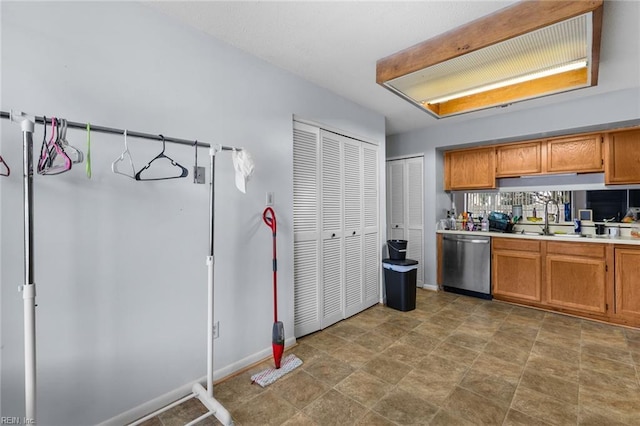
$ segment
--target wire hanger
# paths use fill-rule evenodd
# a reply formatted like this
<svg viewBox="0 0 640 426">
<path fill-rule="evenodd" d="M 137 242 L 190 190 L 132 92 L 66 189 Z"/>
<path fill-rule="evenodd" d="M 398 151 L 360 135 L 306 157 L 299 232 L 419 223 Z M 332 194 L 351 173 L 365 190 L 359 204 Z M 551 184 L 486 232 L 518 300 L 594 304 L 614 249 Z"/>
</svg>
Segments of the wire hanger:
<svg viewBox="0 0 640 426">
<path fill-rule="evenodd" d="M 129 151 L 127 139 L 127 131 L 125 128 L 124 133 L 124 150 L 117 159 L 112 162 L 111 169 L 114 174 L 120 174 L 135 180 L 136 178 L 136 173 L 135 168 L 130 151 Z M 125 156 L 128 160 L 128 165 L 125 169 L 131 169 L 131 173 L 126 173 L 119 170 L 118 164 L 125 161 Z"/>
<path fill-rule="evenodd" d="M 67 119 L 61 119 L 61 129 L 59 138 L 60 142 L 60 145 L 67 155 L 72 161 L 73 164 L 83 163 L 84 156 L 83 152 L 71 145 L 69 143 L 66 139 L 66 135 L 68 127 Z"/>
<path fill-rule="evenodd" d="M 170 179 L 183 178 L 188 176 L 188 170 L 174 160 L 164 154 L 165 150 L 165 140 L 164 136 L 160 134 L 162 141 L 162 151 L 145 166 L 139 171 L 135 175 L 135 179 L 139 181 L 148 180 L 146 181 L 157 180 L 165 180 Z M 161 159 L 164 158 L 170 161 L 171 165 L 180 170 L 180 174 L 176 176 L 160 177 L 150 178 L 146 178 L 142 177 L 142 173 L 150 168 L 152 164 L 157 160 Z"/>
<path fill-rule="evenodd" d="M 56 118 L 52 116 L 51 123 L 51 137 L 48 143 L 46 141 L 46 117 L 44 119 L 45 125 L 43 143 L 41 150 L 41 155 L 38 164 L 38 173 L 44 175 L 54 175 L 63 173 L 71 169 L 72 165 L 72 161 L 61 146 L 60 139 L 59 124 Z"/>
<path fill-rule="evenodd" d="M 10 176 L 10 169 L 8 165 L 2 157 L 0 154 L 0 165 L 4 167 L 0 168 L 0 176 L 6 176 L 6 177 Z M 7 170 L 2 170 L 5 169 Z"/>
</svg>

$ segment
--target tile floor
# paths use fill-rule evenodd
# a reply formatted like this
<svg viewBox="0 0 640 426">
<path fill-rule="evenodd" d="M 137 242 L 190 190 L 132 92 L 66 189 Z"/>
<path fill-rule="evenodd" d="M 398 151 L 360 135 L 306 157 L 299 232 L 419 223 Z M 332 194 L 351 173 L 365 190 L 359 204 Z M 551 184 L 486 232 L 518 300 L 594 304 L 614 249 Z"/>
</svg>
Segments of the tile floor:
<svg viewBox="0 0 640 426">
<path fill-rule="evenodd" d="M 250 384 L 250 376 L 272 365 L 271 360 L 216 386 L 214 393 L 231 413 L 237 425 L 474 425 L 640 425 L 640 330 L 633 330 L 497 302 L 418 289 L 416 311 L 402 312 L 378 305 L 322 331 L 299 339 L 297 346 L 289 350 L 303 360 L 303 365 L 266 388 Z M 182 425 L 206 411 L 199 401 L 192 400 L 146 422 L 145 426 Z M 210 418 L 201 423 L 207 425 L 218 424 L 217 420 Z"/>
</svg>

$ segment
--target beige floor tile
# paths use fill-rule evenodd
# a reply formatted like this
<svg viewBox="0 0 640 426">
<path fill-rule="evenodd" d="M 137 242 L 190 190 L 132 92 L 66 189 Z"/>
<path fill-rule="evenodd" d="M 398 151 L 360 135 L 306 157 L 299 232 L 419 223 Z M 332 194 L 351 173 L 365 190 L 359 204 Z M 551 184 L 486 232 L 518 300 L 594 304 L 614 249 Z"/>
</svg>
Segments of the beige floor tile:
<svg viewBox="0 0 640 426">
<path fill-rule="evenodd" d="M 399 342 L 405 344 L 412 346 L 421 350 L 429 353 L 439 344 L 441 340 L 435 337 L 425 335 L 415 331 L 411 331 L 400 339 Z"/>
<path fill-rule="evenodd" d="M 507 414 L 503 426 L 546 426 L 550 424 L 540 419 L 535 418 L 525 414 L 513 409 L 510 409 Z"/>
<path fill-rule="evenodd" d="M 368 330 L 358 327 L 349 323 L 345 321 L 336 324 L 327 329 L 326 332 L 346 340 L 351 341 L 363 334 L 365 334 Z"/>
<path fill-rule="evenodd" d="M 598 389 L 586 387 L 581 389 L 580 394 L 580 401 L 581 405 L 595 409 L 603 410 L 618 413 L 620 418 L 635 418 L 640 424 L 640 390 L 632 390 L 627 388 L 615 389 Z"/>
<path fill-rule="evenodd" d="M 423 322 L 413 318 L 408 317 L 404 312 L 400 315 L 395 316 L 391 318 L 386 322 L 396 327 L 409 331 L 413 329 Z"/>
<path fill-rule="evenodd" d="M 232 415 L 240 424 L 245 426 L 256 425 L 280 425 L 295 415 L 297 411 L 293 406 L 278 396 L 275 392 L 269 390 L 252 399 L 249 403 L 244 404 L 239 408 L 233 411 Z"/>
<path fill-rule="evenodd" d="M 637 417 L 630 417 L 629 415 L 621 414 L 606 407 L 600 407 L 587 404 L 581 404 L 579 411 L 578 426 L 635 426 L 639 423 Z"/>
<path fill-rule="evenodd" d="M 312 376 L 328 385 L 333 386 L 341 381 L 352 373 L 355 370 L 347 364 L 342 363 L 337 359 L 330 356 L 326 356 L 316 361 L 310 366 L 302 365 L 302 369 Z"/>
<path fill-rule="evenodd" d="M 300 340 L 298 344 L 294 347 L 286 351 L 286 354 L 294 354 L 303 361 L 303 364 L 307 366 L 311 365 L 314 361 L 323 357 L 327 355 L 325 352 L 305 343 L 305 340 Z"/>
<path fill-rule="evenodd" d="M 366 372 L 388 383 L 395 385 L 407 374 L 411 371 L 412 367 L 400 362 L 392 360 L 382 356 L 379 356 L 368 362 L 362 369 L 362 371 Z"/>
<path fill-rule="evenodd" d="M 476 423 L 457 416 L 443 409 L 440 409 L 428 425 L 433 426 L 471 426 L 476 425 Z"/>
<path fill-rule="evenodd" d="M 215 397 L 224 405 L 226 409 L 232 412 L 242 404 L 267 390 L 256 384 L 251 384 L 251 378 L 252 372 L 250 371 L 228 379 L 214 387 Z M 261 370 L 257 370 L 254 373 Z"/>
<path fill-rule="evenodd" d="M 303 413 L 303 412 L 299 412 L 282 424 L 285 426 L 321 426 Z"/>
<path fill-rule="evenodd" d="M 455 376 L 434 374 L 435 373 L 416 370 L 413 370 L 408 374 L 398 383 L 397 388 L 405 391 L 433 405 L 438 405 L 445 401 L 460 380 L 460 378 Z"/>
<path fill-rule="evenodd" d="M 328 385 L 316 379 L 301 369 L 297 369 L 269 386 L 269 389 L 277 394 L 281 398 L 288 402 L 296 408 L 300 410 L 322 395 L 330 389 Z"/>
<path fill-rule="evenodd" d="M 580 368 L 579 363 L 568 363 L 552 358 L 531 354 L 526 364 L 525 368 L 535 371 L 537 371 L 544 375 L 558 377 L 570 381 L 577 382 L 579 378 Z"/>
<path fill-rule="evenodd" d="M 352 425 L 356 424 L 365 416 L 368 411 L 366 407 L 345 395 L 335 390 L 331 390 L 302 410 L 303 413 L 314 421 L 321 425 Z"/>
<path fill-rule="evenodd" d="M 516 331 L 508 331 L 500 329 L 495 333 L 493 335 L 490 342 L 493 342 L 499 345 L 517 349 L 529 352 L 531 349 L 535 341 L 535 336 L 532 338 L 525 334 L 520 333 Z"/>
<path fill-rule="evenodd" d="M 561 346 L 542 340 L 537 340 L 534 344 L 531 353 L 536 355 L 554 359 L 568 363 L 577 364 L 580 362 L 580 350 L 574 350 Z"/>
<path fill-rule="evenodd" d="M 304 340 L 305 343 L 323 351 L 329 352 L 347 344 L 349 341 L 335 335 L 327 333 L 317 332 L 310 336 Z"/>
<path fill-rule="evenodd" d="M 378 355 L 378 352 L 373 351 L 355 343 L 350 343 L 330 352 L 330 355 L 338 360 L 347 364 L 354 369 L 359 369 L 376 356 Z"/>
<path fill-rule="evenodd" d="M 338 384 L 335 389 L 353 399 L 366 407 L 370 408 L 389 392 L 394 386 L 364 371 L 356 371 Z"/>
<path fill-rule="evenodd" d="M 527 361 L 530 354 L 529 350 L 518 348 L 514 346 L 507 346 L 507 345 L 498 343 L 492 340 L 488 342 L 484 349 L 483 353 L 505 361 L 524 365 Z"/>
<path fill-rule="evenodd" d="M 583 341 L 581 350 L 582 354 L 592 355 L 598 357 L 604 358 L 615 361 L 632 364 L 633 361 L 630 350 L 626 349 L 626 342 L 624 346 L 617 346 L 606 344 Z"/>
<path fill-rule="evenodd" d="M 523 386 L 519 386 L 512 402 L 511 408 L 531 417 L 533 417 L 553 425 L 573 425 L 577 424 L 578 405 L 573 405 L 530 389 Z"/>
<path fill-rule="evenodd" d="M 399 424 L 406 425 L 428 425 L 431 420 L 437 412 L 437 408 L 429 403 L 413 395 L 413 394 L 397 388 L 389 393 L 384 397 L 373 407 L 373 411 L 386 418 Z"/>
<path fill-rule="evenodd" d="M 623 363 L 582 353 L 581 355 L 580 362 L 581 369 L 588 369 L 602 372 L 618 377 L 627 377 L 635 375 L 635 365 Z"/>
<path fill-rule="evenodd" d="M 627 390 L 640 390 L 640 387 L 635 377 L 627 375 L 614 375 L 607 373 L 589 369 L 583 369 L 580 371 L 579 382 L 581 389 L 588 388 L 595 390 L 606 390 L 610 391 Z"/>
<path fill-rule="evenodd" d="M 479 351 L 483 350 L 487 343 L 490 338 L 479 337 L 475 335 L 465 332 L 458 331 L 449 335 L 445 340 L 446 342 L 454 344 L 474 350 Z"/>
<path fill-rule="evenodd" d="M 396 424 L 387 419 L 372 411 L 368 411 L 367 413 L 361 420 L 357 422 L 357 425 L 366 426 L 395 426 Z"/>
<path fill-rule="evenodd" d="M 420 361 L 429 354 L 429 352 L 411 345 L 407 344 L 402 341 L 397 341 L 384 351 L 381 355 L 382 357 L 403 363 L 412 366 Z"/>
<path fill-rule="evenodd" d="M 394 343 L 396 339 L 391 338 L 380 334 L 374 331 L 372 331 L 358 337 L 354 342 L 366 348 L 375 352 L 379 353 L 383 351 Z"/>
<path fill-rule="evenodd" d="M 574 405 L 578 405 L 578 383 L 574 381 L 569 381 L 556 377 L 542 374 L 531 367 L 527 367 L 524 372 L 520 381 L 519 387 L 525 387 L 561 401 Z"/>
<path fill-rule="evenodd" d="M 182 426 L 187 422 L 198 418 L 209 411 L 207 409 L 197 398 L 192 398 L 184 403 L 169 410 L 159 416 L 162 426 Z M 219 423 L 215 417 L 211 416 L 200 422 L 201 425 L 206 426 L 211 426 L 219 424 Z"/>
<path fill-rule="evenodd" d="M 498 425 L 502 424 L 508 410 L 508 406 L 501 406 L 490 400 L 458 386 L 441 406 L 446 410 L 452 414 L 480 424 L 491 425 Z"/>
<path fill-rule="evenodd" d="M 441 358 L 447 358 L 467 366 L 471 366 L 478 356 L 479 356 L 480 352 L 447 342 L 442 342 L 430 353 Z"/>
<path fill-rule="evenodd" d="M 473 369 L 483 372 L 486 374 L 498 376 L 507 381 L 516 384 L 519 382 L 524 366 L 522 365 L 512 363 L 501 360 L 489 355 L 482 353 L 477 357 L 472 366 Z"/>
<path fill-rule="evenodd" d="M 517 386 L 497 376 L 488 375 L 472 368 L 467 373 L 459 384 L 460 387 L 482 396 L 499 405 L 509 407 Z"/>
</svg>

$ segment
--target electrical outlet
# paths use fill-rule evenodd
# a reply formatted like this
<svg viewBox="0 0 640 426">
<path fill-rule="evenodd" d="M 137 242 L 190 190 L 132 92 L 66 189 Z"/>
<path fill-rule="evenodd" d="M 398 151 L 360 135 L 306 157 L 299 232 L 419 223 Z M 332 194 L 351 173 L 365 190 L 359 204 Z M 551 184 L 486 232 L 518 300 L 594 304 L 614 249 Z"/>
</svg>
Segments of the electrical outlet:
<svg viewBox="0 0 640 426">
<path fill-rule="evenodd" d="M 198 167 L 194 166 L 193 171 L 194 183 L 199 184 L 204 184 L 205 182 L 205 167 L 202 167 L 198 166 Z"/>
<path fill-rule="evenodd" d="M 216 321 L 213 325 L 213 338 L 215 339 L 219 338 L 219 321 Z"/>
</svg>

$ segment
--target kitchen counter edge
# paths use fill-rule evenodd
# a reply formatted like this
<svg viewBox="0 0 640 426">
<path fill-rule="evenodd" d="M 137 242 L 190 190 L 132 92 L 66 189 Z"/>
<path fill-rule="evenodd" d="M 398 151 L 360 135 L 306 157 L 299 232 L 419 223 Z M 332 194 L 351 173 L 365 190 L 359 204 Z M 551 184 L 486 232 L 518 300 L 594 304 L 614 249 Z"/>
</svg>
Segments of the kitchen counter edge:
<svg viewBox="0 0 640 426">
<path fill-rule="evenodd" d="M 614 238 L 594 236 L 576 237 L 571 237 L 559 235 L 548 236 L 542 235 L 530 235 L 518 233 L 505 233 L 490 231 L 465 231 L 443 230 L 437 230 L 436 233 L 441 234 L 477 236 L 483 236 L 505 238 L 527 239 L 553 241 L 574 242 L 590 243 L 609 244 L 634 245 L 640 246 L 640 239 L 631 237 L 622 236 Z"/>
</svg>

